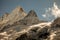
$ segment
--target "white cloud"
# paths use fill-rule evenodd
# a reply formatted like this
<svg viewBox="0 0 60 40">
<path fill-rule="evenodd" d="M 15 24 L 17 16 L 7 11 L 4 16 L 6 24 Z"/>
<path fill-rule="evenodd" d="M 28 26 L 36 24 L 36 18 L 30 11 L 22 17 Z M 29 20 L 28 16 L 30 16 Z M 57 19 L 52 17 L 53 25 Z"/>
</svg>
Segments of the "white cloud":
<svg viewBox="0 0 60 40">
<path fill-rule="evenodd" d="M 44 17 L 46 17 L 46 14 L 41 15 Z"/>
<path fill-rule="evenodd" d="M 55 2 L 53 5 L 53 7 L 49 8 L 46 9 L 45 14 L 41 15 L 47 20 L 51 20 L 49 21 L 56 19 L 54 18 L 60 17 L 60 10 Z"/>
<path fill-rule="evenodd" d="M 56 4 L 55 2 L 54 5 L 52 9 L 52 16 L 53 14 L 56 18 L 59 17 L 60 17 L 60 10 Z"/>
</svg>

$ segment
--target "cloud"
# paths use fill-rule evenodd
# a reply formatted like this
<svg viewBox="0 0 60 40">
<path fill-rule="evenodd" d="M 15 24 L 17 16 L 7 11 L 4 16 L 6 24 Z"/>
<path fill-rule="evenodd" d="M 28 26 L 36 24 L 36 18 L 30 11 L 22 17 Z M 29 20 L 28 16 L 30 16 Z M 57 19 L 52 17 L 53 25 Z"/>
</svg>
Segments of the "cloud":
<svg viewBox="0 0 60 40">
<path fill-rule="evenodd" d="M 52 15 L 56 16 L 55 17 L 55 18 L 60 17 L 60 10 L 56 4 L 55 2 L 51 10 L 52 11 Z"/>
<path fill-rule="evenodd" d="M 44 17 L 46 17 L 46 14 L 41 15 Z"/>
<path fill-rule="evenodd" d="M 45 19 L 50 21 L 56 19 L 54 18 L 60 17 L 60 10 L 55 2 L 54 2 L 53 6 L 50 8 L 46 8 L 45 14 L 42 15 Z"/>
</svg>

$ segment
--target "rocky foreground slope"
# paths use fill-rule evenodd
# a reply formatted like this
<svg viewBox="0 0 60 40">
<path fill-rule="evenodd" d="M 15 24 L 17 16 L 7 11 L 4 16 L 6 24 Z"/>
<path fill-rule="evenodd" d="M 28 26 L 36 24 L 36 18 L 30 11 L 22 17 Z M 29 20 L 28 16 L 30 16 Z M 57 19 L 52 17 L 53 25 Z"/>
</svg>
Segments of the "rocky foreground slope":
<svg viewBox="0 0 60 40">
<path fill-rule="evenodd" d="M 18 40 L 60 40 L 60 18 L 55 19 L 53 22 L 47 22 L 49 23 L 44 22 L 46 23 L 42 23 L 35 25 L 29 27 L 31 28 L 28 28 L 28 31 L 24 33 L 23 33 L 17 38 L 15 39 Z"/>
<path fill-rule="evenodd" d="M 49 22 L 41 20 L 39 20 L 37 16 L 35 11 L 33 10 L 29 11 L 29 13 L 27 14 L 25 13 L 22 7 L 18 7 L 12 11 L 12 13 L 7 15 L 6 13 L 5 17 L 3 16 L 1 21 L 0 24 L 0 40 L 60 40 L 60 17 L 55 19 L 53 22 Z"/>
</svg>

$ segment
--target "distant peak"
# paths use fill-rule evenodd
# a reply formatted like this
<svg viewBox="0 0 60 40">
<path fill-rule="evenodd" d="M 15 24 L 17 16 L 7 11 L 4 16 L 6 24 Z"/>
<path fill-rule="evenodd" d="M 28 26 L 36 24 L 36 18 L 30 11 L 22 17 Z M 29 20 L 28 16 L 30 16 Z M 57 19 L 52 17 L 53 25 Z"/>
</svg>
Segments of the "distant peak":
<svg viewBox="0 0 60 40">
<path fill-rule="evenodd" d="M 15 8 L 12 12 L 13 13 L 19 13 L 17 12 L 21 13 L 24 12 L 24 9 L 21 7 L 19 6 Z"/>
<path fill-rule="evenodd" d="M 28 14 L 28 16 L 32 16 L 37 17 L 37 15 L 35 11 L 34 10 L 30 10 Z"/>
<path fill-rule="evenodd" d="M 22 7 L 19 6 L 15 9 L 18 10 L 19 12 L 23 12 L 24 11 Z"/>
<path fill-rule="evenodd" d="M 24 9 L 20 6 L 18 6 L 17 9 L 19 9 L 20 12 L 24 12 Z"/>
</svg>

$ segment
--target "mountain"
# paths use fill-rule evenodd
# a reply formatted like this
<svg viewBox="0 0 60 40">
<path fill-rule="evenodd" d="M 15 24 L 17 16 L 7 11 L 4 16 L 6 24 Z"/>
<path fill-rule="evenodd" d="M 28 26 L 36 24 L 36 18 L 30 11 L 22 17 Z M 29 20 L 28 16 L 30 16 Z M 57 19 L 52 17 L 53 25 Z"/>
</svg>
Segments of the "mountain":
<svg viewBox="0 0 60 40">
<path fill-rule="evenodd" d="M 3 15 L 3 19 L 4 20 L 0 23 L 4 22 L 2 23 L 6 24 L 4 23 L 12 24 L 17 21 L 25 17 L 23 16 L 26 16 L 26 13 L 25 13 L 23 8 L 22 7 L 18 7 L 16 8 L 5 18 L 4 16 L 7 16 L 5 15 Z"/>
<path fill-rule="evenodd" d="M 38 17 L 35 11 L 34 10 L 30 10 L 27 16 L 25 17 Z"/>
<path fill-rule="evenodd" d="M 4 13 L 3 17 L 3 21 L 0 22 L 0 30 L 3 30 L 1 29 L 5 28 L 5 26 L 14 24 L 15 22 L 21 20 L 22 19 L 27 15 L 22 7 L 18 6 L 20 7 L 15 8 L 7 17 L 5 17 L 6 15 Z M 7 28 L 8 28 L 8 27 L 7 26 Z"/>
<path fill-rule="evenodd" d="M 33 25 L 44 22 L 46 21 L 39 20 L 37 15 L 35 11 L 34 10 L 30 10 L 32 11 L 28 11 L 30 12 L 22 19 L 18 21 L 16 21 L 11 25 L 9 24 L 4 27 L 4 29 L 3 27 L 1 31 L 4 31 L 12 29 L 19 31 L 23 29 L 28 28 L 28 26 Z M 14 21 L 13 19 L 12 21 Z"/>
<path fill-rule="evenodd" d="M 7 20 L 9 20 L 8 23 L 11 24 L 12 24 L 17 21 L 24 18 L 26 15 L 26 14 L 23 8 L 22 7 L 18 7 L 14 9 L 8 17 Z"/>
<path fill-rule="evenodd" d="M 38 17 L 35 11 L 34 10 L 30 10 L 32 11 L 28 11 L 30 12 L 24 17 L 25 18 L 19 21 L 21 23 L 19 24 L 30 25 L 37 24 L 43 22 L 45 21 L 43 21 L 38 19 Z"/>
<path fill-rule="evenodd" d="M 34 10 L 30 10 L 28 14 L 27 15 L 22 7 L 18 7 L 16 8 L 9 14 L 7 13 L 2 16 L 2 19 L 0 23 L 0 39 L 5 40 L 60 40 L 60 17 L 56 18 L 53 22 L 49 22 L 41 20 L 39 20 L 37 15 L 35 11 Z M 2 25 L 1 26 L 1 24 L 2 24 Z"/>
</svg>

